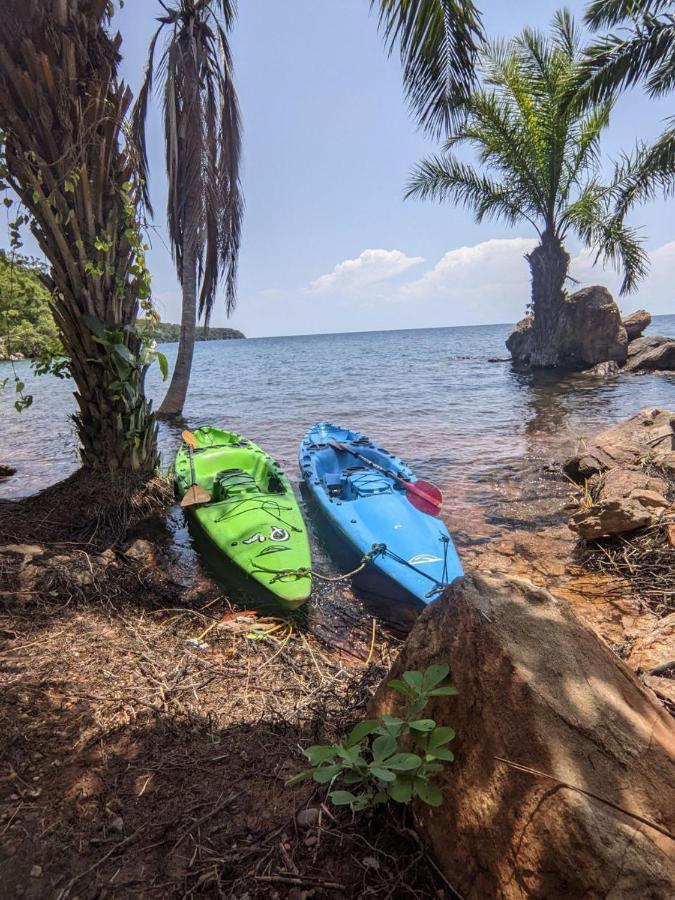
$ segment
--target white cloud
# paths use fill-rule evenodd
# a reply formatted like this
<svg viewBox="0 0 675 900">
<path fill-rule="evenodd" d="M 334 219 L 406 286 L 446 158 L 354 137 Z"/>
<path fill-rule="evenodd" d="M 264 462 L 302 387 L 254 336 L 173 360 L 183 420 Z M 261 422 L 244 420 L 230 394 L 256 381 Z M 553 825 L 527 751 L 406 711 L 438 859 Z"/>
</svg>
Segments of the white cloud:
<svg viewBox="0 0 675 900">
<path fill-rule="evenodd" d="M 364 288 L 392 278 L 423 262 L 424 257 L 410 257 L 398 250 L 366 249 L 357 258 L 344 260 L 336 265 L 332 272 L 323 275 L 311 282 L 308 292 L 315 294 L 329 294 L 338 293 L 349 295 Z"/>
</svg>

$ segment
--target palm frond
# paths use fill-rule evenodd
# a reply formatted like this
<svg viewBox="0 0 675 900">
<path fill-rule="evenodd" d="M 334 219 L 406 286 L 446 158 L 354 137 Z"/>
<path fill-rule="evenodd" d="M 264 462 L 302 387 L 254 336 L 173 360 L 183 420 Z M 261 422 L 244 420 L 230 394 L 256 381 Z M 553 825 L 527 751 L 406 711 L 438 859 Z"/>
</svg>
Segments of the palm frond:
<svg viewBox="0 0 675 900">
<path fill-rule="evenodd" d="M 592 28 L 596 30 L 602 27 L 613 27 L 627 20 L 649 15 L 657 15 L 672 5 L 672 0 L 593 0 L 587 7 L 584 18 L 586 23 Z"/>
<path fill-rule="evenodd" d="M 371 8 L 376 7 L 379 12 L 379 26 L 390 53 L 399 48 L 403 68 L 406 96 L 422 128 L 436 137 L 447 130 L 461 118 L 463 105 L 475 82 L 475 69 L 478 51 L 483 41 L 483 34 L 478 9 L 471 0 L 370 0 Z"/>
</svg>

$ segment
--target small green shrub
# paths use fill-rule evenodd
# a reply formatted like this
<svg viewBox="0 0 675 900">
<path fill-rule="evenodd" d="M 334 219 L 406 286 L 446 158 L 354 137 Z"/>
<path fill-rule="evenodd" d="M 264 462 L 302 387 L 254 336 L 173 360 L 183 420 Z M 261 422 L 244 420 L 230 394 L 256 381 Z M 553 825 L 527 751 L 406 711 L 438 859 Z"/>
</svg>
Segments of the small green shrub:
<svg viewBox="0 0 675 900">
<path fill-rule="evenodd" d="M 358 723 L 343 742 L 332 745 L 315 745 L 303 751 L 312 766 L 289 779 L 288 785 L 311 777 L 317 783 L 330 785 L 329 797 L 335 806 L 348 806 L 355 812 L 392 800 L 407 804 L 415 797 L 432 806 L 439 806 L 443 797 L 434 779 L 447 762 L 453 761 L 454 755 L 446 745 L 456 736 L 453 728 L 437 725 L 434 720 L 420 717 L 431 697 L 456 695 L 456 688 L 444 683 L 449 671 L 448 665 L 431 665 L 424 672 L 406 671 L 401 678 L 388 682 L 388 686 L 404 695 L 409 701 L 401 719 L 384 714 L 381 720 L 366 720 Z"/>
</svg>

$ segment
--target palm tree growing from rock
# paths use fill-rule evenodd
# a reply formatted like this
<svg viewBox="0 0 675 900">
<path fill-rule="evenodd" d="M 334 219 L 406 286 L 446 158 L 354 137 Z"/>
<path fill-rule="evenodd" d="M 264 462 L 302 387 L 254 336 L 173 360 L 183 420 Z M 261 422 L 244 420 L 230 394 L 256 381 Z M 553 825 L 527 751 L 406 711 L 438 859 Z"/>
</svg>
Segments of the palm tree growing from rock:
<svg viewBox="0 0 675 900">
<path fill-rule="evenodd" d="M 675 56 L 675 3 L 671 0 L 594 0 L 587 8 L 585 20 L 594 29 L 620 27 L 620 33 L 611 33 L 599 39 L 587 49 L 585 59 L 580 68 L 580 86 L 576 95 L 587 101 L 604 102 L 616 96 L 619 92 L 636 84 L 643 83 L 649 96 L 655 98 L 665 96 L 675 88 L 674 62 Z M 650 199 L 659 193 L 668 194 L 675 190 L 675 117 L 671 117 L 666 129 L 652 146 L 640 144 L 634 156 L 625 160 L 632 173 L 626 180 L 618 198 L 617 211 L 620 216 L 635 203 Z"/>
<path fill-rule="evenodd" d="M 165 154 L 169 186 L 167 216 L 171 246 L 182 291 L 181 330 L 176 361 L 170 385 L 157 414 L 167 417 L 180 416 L 185 402 L 192 364 L 198 316 L 209 322 L 221 280 L 225 282 L 226 311 L 229 315 L 236 303 L 236 278 L 242 211 L 239 170 L 241 140 L 239 111 L 232 73 L 232 63 L 226 31 L 230 29 L 235 15 L 235 0 L 179 0 L 171 6 L 160 1 L 165 12 L 150 45 L 145 78 L 134 109 L 132 132 L 142 158 L 147 186 L 146 118 L 156 70 L 155 55 L 157 42 L 163 34 L 167 39 L 159 64 L 164 120 Z"/>
<path fill-rule="evenodd" d="M 16 192 L 24 208 L 16 222 L 28 222 L 50 266 L 40 276 L 53 296 L 53 313 L 75 385 L 78 410 L 75 417 L 84 469 L 105 477 L 152 474 L 158 464 L 156 425 L 144 392 L 145 373 L 152 354 L 146 334 L 136 326 L 140 306 L 148 306 L 149 283 L 137 218 L 140 184 L 135 155 L 123 141 L 123 122 L 132 100 L 130 90 L 117 78 L 120 40 L 106 31 L 110 7 L 104 0 L 5 0 L 0 15 L 0 133 L 2 137 L 2 179 Z"/>
<path fill-rule="evenodd" d="M 621 170 L 608 185 L 599 179 L 599 140 L 610 119 L 611 101 L 579 107 L 569 104 L 569 89 L 577 77 L 582 58 L 580 36 L 568 11 L 557 12 L 549 37 L 528 28 L 512 41 L 491 43 L 484 48 L 481 61 L 483 85 L 471 92 L 464 104 L 465 119 L 448 138 L 443 153 L 423 161 L 413 173 L 407 195 L 453 201 L 473 210 L 477 223 L 487 219 L 501 220 L 512 226 L 525 222 L 535 230 L 540 242 L 526 258 L 531 272 L 532 323 L 528 351 L 529 363 L 535 367 L 555 367 L 562 364 L 560 328 L 570 261 L 564 240 L 574 234 L 601 257 L 624 269 L 622 291 L 631 291 L 646 271 L 646 256 L 635 235 L 612 211 L 612 201 L 629 172 Z M 481 169 L 459 158 L 454 151 L 464 144 L 476 150 Z"/>
</svg>

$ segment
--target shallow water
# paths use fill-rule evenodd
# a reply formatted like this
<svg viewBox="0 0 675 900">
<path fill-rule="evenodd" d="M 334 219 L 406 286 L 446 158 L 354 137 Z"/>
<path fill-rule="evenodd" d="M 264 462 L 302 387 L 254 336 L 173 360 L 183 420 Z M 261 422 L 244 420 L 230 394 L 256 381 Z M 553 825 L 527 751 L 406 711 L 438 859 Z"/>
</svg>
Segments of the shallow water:
<svg viewBox="0 0 675 900">
<path fill-rule="evenodd" d="M 360 430 L 405 459 L 419 476 L 437 482 L 447 496 L 443 511 L 451 528 L 458 532 L 460 545 L 482 535 L 481 524 L 499 499 L 522 490 L 522 480 L 531 477 L 535 497 L 541 463 L 573 448 L 577 440 L 646 406 L 675 406 L 675 376 L 622 376 L 607 380 L 581 375 L 564 377 L 518 374 L 505 362 L 487 362 L 490 357 L 505 357 L 504 341 L 512 326 L 489 326 L 239 340 L 197 344 L 192 380 L 184 415 L 190 428 L 207 422 L 240 432 L 262 445 L 281 461 L 297 484 L 297 447 L 302 436 L 315 421 L 326 420 Z M 35 399 L 32 409 L 16 415 L 10 390 L 0 392 L 3 437 L 0 460 L 18 467 L 17 475 L 0 483 L 0 496 L 16 498 L 38 490 L 70 474 L 77 467 L 76 442 L 69 416 L 74 410 L 71 382 L 32 376 L 28 362 L 15 363 L 16 370 Z M 163 462 L 169 464 L 179 439 L 179 428 L 159 426 Z M 648 332 L 675 336 L 675 316 L 657 317 Z M 165 388 L 155 367 L 148 377 L 149 395 L 159 402 Z M 10 363 L 0 363 L 0 380 L 11 373 Z M 163 347 L 171 364 L 176 344 Z"/>
</svg>

